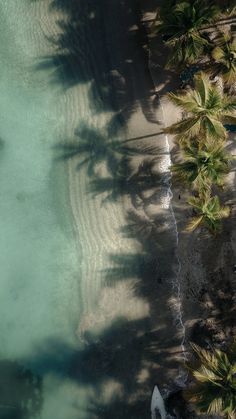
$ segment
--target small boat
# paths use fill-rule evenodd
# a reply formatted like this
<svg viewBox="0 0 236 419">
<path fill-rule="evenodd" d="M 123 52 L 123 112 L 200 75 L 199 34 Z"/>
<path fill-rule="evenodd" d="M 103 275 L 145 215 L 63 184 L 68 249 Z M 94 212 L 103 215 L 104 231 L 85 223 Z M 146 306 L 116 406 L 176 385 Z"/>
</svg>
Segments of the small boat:
<svg viewBox="0 0 236 419">
<path fill-rule="evenodd" d="M 165 408 L 164 401 L 157 386 L 158 385 L 156 385 L 153 390 L 151 401 L 151 419 L 166 419 L 166 413 Z"/>
</svg>

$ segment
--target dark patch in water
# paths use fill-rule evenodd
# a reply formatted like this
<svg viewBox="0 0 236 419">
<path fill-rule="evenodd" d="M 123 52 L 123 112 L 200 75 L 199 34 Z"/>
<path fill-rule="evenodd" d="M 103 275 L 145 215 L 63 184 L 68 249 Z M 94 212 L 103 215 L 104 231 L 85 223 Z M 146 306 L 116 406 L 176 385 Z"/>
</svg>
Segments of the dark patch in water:
<svg viewBox="0 0 236 419">
<path fill-rule="evenodd" d="M 0 419 L 30 419 L 40 413 L 43 401 L 42 394 L 42 382 L 39 376 L 33 374 L 30 370 L 25 368 L 16 361 L 2 360 L 0 362 Z"/>
</svg>

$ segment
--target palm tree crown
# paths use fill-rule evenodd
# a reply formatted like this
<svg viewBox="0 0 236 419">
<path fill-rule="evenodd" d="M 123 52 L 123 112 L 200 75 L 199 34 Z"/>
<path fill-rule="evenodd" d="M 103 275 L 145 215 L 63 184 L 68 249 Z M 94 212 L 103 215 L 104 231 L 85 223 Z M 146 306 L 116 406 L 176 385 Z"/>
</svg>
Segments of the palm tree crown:
<svg viewBox="0 0 236 419">
<path fill-rule="evenodd" d="M 235 419 L 236 415 L 236 349 L 235 345 L 226 353 L 219 350 L 208 351 L 201 348 L 195 344 L 191 344 L 201 364 L 199 368 L 195 369 L 190 366 L 190 370 L 196 382 L 190 390 L 186 391 L 186 395 L 189 400 L 195 403 L 198 409 L 202 412 L 209 414 L 223 414 L 230 418 Z"/>
<path fill-rule="evenodd" d="M 200 191 L 210 187 L 213 183 L 219 186 L 222 186 L 224 182 L 224 178 L 227 173 L 229 173 L 231 159 L 233 158 L 224 151 L 224 146 L 222 145 L 217 146 L 213 145 L 200 149 L 195 145 L 187 145 L 182 151 L 183 161 L 177 164 L 171 165 L 171 170 L 177 178 L 193 185 L 193 187 L 199 189 Z"/>
<path fill-rule="evenodd" d="M 226 138 L 226 130 L 223 125 L 224 122 L 230 122 L 236 125 L 236 97 L 233 97 L 226 94 L 217 86 L 210 82 L 209 78 L 205 73 L 200 73 L 195 76 L 195 89 L 190 89 L 180 94 L 169 93 L 168 96 L 170 100 L 188 115 L 182 120 L 166 128 L 164 132 L 175 134 L 178 139 L 187 139 L 199 136 L 199 139 L 209 137 L 217 140 Z"/>
<path fill-rule="evenodd" d="M 199 30 L 205 25 L 211 23 L 214 19 L 218 12 L 218 8 L 211 2 L 210 3 L 203 0 L 197 0 L 193 2 L 182 1 L 178 2 L 171 0 L 161 7 L 160 12 L 157 16 L 154 26 L 154 32 L 162 33 L 165 38 L 167 45 L 173 48 L 168 64 L 169 68 L 178 64 L 189 63 L 195 62 L 199 58 L 208 42 Z"/>
<path fill-rule="evenodd" d="M 213 66 L 213 73 L 222 75 L 223 79 L 227 85 L 235 84 L 236 80 L 236 38 L 231 34 L 220 33 L 217 41 L 218 45 L 213 49 L 211 54 L 214 61 L 215 71 Z"/>
<path fill-rule="evenodd" d="M 221 227 L 221 220 L 229 216 L 230 211 L 229 207 L 225 206 L 221 206 L 218 196 L 213 196 L 211 197 L 208 191 L 204 191 L 199 197 L 191 197 L 188 202 L 194 209 L 197 215 L 190 221 L 187 227 L 187 231 L 192 231 L 196 229 L 201 224 L 207 228 L 211 233 L 215 234 L 220 231 Z"/>
</svg>

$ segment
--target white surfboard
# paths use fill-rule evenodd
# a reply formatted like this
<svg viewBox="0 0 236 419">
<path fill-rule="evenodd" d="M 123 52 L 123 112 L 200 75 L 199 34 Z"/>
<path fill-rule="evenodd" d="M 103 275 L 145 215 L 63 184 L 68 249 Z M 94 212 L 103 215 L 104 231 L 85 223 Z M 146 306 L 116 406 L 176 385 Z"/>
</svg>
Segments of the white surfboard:
<svg viewBox="0 0 236 419">
<path fill-rule="evenodd" d="M 162 419 L 166 419 L 166 413 L 165 408 L 164 401 L 157 386 L 155 386 L 152 394 L 151 405 L 151 418 L 154 419 L 158 419 L 157 412 L 161 413 L 160 414 L 160 418 Z"/>
</svg>

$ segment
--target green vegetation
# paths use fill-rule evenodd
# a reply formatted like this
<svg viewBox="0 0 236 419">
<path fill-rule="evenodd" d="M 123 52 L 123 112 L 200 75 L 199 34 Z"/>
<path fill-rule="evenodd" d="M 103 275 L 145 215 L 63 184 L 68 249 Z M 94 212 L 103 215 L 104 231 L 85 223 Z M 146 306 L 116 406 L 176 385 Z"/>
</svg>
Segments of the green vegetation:
<svg viewBox="0 0 236 419">
<path fill-rule="evenodd" d="M 236 415 L 236 345 L 234 344 L 226 353 L 220 350 L 216 349 L 209 351 L 201 348 L 195 344 L 191 344 L 200 364 L 198 367 L 189 365 L 189 369 L 194 379 L 194 383 L 190 389 L 185 393 L 188 400 L 194 403 L 199 411 L 203 413 L 223 415 L 229 419 L 235 419 Z"/>
<path fill-rule="evenodd" d="M 182 181 L 194 191 L 194 196 L 190 198 L 188 202 L 192 206 L 194 215 L 192 220 L 187 224 L 187 231 L 191 231 L 200 226 L 204 227 L 214 234 L 221 230 L 221 220 L 230 214 L 229 208 L 221 204 L 217 192 L 217 188 L 223 188 L 226 175 L 229 173 L 233 156 L 226 152 L 225 148 L 227 144 L 228 134 L 226 125 L 236 125 L 236 97 L 235 93 L 236 71 L 236 39 L 234 33 L 230 31 L 230 26 L 235 16 L 236 10 L 233 2 L 210 2 L 205 0 L 185 1 L 170 0 L 164 2 L 158 11 L 152 29 L 152 35 L 161 34 L 165 45 L 171 50 L 166 64 L 167 68 L 179 71 L 184 69 L 191 74 L 196 73 L 185 90 L 176 93 L 172 92 L 167 95 L 169 100 L 182 111 L 182 119 L 164 129 L 164 133 L 173 134 L 180 150 L 180 158 L 178 162 L 172 165 L 171 170 L 175 179 Z M 228 25 L 224 26 L 227 20 Z"/>
<path fill-rule="evenodd" d="M 176 66 L 181 67 L 187 63 L 190 64 L 196 62 L 201 56 L 209 44 L 208 40 L 202 32 L 201 29 L 203 26 L 211 24 L 214 20 L 219 12 L 219 8 L 215 6 L 213 2 L 208 2 L 201 0 L 197 0 L 193 2 L 184 1 L 178 2 L 172 0 L 165 2 L 157 14 L 153 27 L 153 33 L 160 33 L 164 38 L 166 45 L 172 49 L 168 59 L 167 66 L 169 68 L 176 68 Z"/>
<path fill-rule="evenodd" d="M 224 185 L 225 175 L 229 173 L 230 169 L 230 164 L 234 157 L 225 152 L 225 144 L 227 137 L 227 132 L 223 124 L 226 122 L 236 124 L 236 117 L 235 113 L 236 105 L 236 98 L 226 92 L 219 86 L 210 81 L 209 76 L 201 72 L 194 77 L 194 88 L 190 88 L 180 94 L 169 93 L 168 96 L 171 101 L 184 112 L 182 120 L 166 128 L 164 132 L 174 134 L 181 151 L 181 162 L 173 165 L 171 169 L 178 179 L 182 179 L 186 183 L 192 186 L 198 193 L 198 197 L 189 199 L 189 203 L 197 214 L 187 226 L 187 231 L 192 231 L 200 225 L 204 226 L 214 234 L 220 231 L 221 219 L 229 215 L 229 208 L 220 205 L 218 196 L 211 197 L 210 193 L 213 185 L 220 187 Z"/>
<path fill-rule="evenodd" d="M 207 141 L 209 137 L 216 141 L 217 140 L 221 140 L 226 138 L 226 130 L 223 125 L 224 122 L 236 123 L 235 109 L 236 107 L 236 98 L 230 96 L 225 93 L 217 86 L 210 82 L 209 78 L 205 73 L 201 73 L 195 76 L 195 85 L 193 89 L 186 90 L 184 93 L 179 94 L 169 93 L 168 98 L 187 115 L 181 121 L 172 125 L 164 130 L 168 133 L 175 134 L 178 139 L 186 139 L 197 138 L 199 143 Z"/>
<path fill-rule="evenodd" d="M 230 215 L 230 208 L 222 203 L 219 196 L 224 188 L 225 178 L 229 174 L 234 157 L 226 149 L 229 139 L 227 129 L 228 125 L 236 125 L 236 36 L 230 26 L 236 22 L 236 9 L 234 1 L 221 1 L 211 2 L 202 0 L 192 1 L 179 1 L 163 1 L 163 5 L 158 11 L 152 29 L 152 35 L 161 34 L 163 38 L 164 43 L 170 51 L 165 68 L 181 72 L 181 80 L 186 86 L 184 90 L 168 93 L 167 97 L 181 112 L 181 119 L 175 123 L 165 128 L 163 132 L 174 135 L 179 151 L 177 161 L 170 167 L 174 180 L 180 181 L 189 188 L 191 192 L 188 202 L 192 209 L 193 216 L 187 224 L 186 231 L 191 232 L 197 228 L 202 227 L 214 235 L 222 231 L 222 220 Z M 195 404 L 198 412 L 210 415 L 219 415 L 229 419 L 236 419 L 236 343 L 227 353 L 218 349 L 206 350 L 194 344 L 192 346 L 199 363 L 188 367 L 193 380 L 189 389 L 184 392 L 189 401 Z"/>
<path fill-rule="evenodd" d="M 217 46 L 214 47 L 211 53 L 212 58 L 213 62 L 210 68 L 213 74 L 222 76 L 223 79 L 226 85 L 231 85 L 236 83 L 236 39 L 233 34 L 221 32 L 218 36 L 217 41 Z"/>
<path fill-rule="evenodd" d="M 228 217 L 230 212 L 229 207 L 225 206 L 221 206 L 220 202 L 218 197 L 216 196 L 211 197 L 208 192 L 204 192 L 198 197 L 192 197 L 189 199 L 189 203 L 194 209 L 197 215 L 190 221 L 187 227 L 187 231 L 192 231 L 196 228 L 201 224 L 205 226 L 214 234 L 221 230 L 221 219 Z"/>
<path fill-rule="evenodd" d="M 171 165 L 171 170 L 175 177 L 192 186 L 196 190 L 210 190 L 212 184 L 219 186 L 223 186 L 225 177 L 225 175 L 229 173 L 232 156 L 226 153 L 223 145 L 217 145 L 213 144 L 205 145 L 200 149 L 196 143 L 185 146 L 182 150 L 182 160 L 180 163 Z"/>
</svg>

